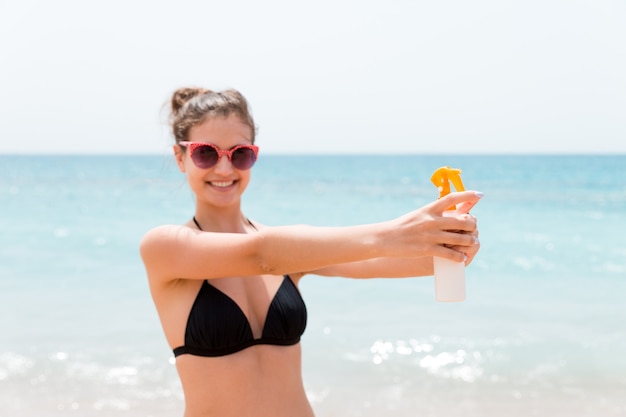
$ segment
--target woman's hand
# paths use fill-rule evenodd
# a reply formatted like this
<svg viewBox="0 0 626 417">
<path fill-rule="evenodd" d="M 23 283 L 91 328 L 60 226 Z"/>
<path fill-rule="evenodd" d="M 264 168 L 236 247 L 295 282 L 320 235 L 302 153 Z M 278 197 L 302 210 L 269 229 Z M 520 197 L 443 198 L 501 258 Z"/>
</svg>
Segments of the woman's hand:
<svg viewBox="0 0 626 417">
<path fill-rule="evenodd" d="M 409 257 L 414 256 L 436 256 L 446 258 L 458 262 L 464 261 L 469 264 L 479 249 L 478 234 L 476 217 L 465 213 L 480 200 L 483 194 L 473 191 L 465 191 L 450 194 L 413 212 L 407 214 L 392 221 L 395 232 L 389 238 L 391 256 Z M 458 211 L 454 212 L 447 210 L 453 206 L 458 206 Z M 399 237 L 397 233 L 403 234 Z"/>
<path fill-rule="evenodd" d="M 470 264 L 477 253 L 480 249 L 479 233 L 478 226 L 474 231 L 470 233 L 459 231 L 457 233 L 463 233 L 471 235 L 474 239 L 474 243 L 470 246 L 458 246 L 452 248 L 454 249 L 463 252 L 467 258 L 465 262 L 466 266 Z M 469 214 L 463 214 L 458 217 L 464 216 L 471 218 L 477 225 L 477 218 Z"/>
</svg>

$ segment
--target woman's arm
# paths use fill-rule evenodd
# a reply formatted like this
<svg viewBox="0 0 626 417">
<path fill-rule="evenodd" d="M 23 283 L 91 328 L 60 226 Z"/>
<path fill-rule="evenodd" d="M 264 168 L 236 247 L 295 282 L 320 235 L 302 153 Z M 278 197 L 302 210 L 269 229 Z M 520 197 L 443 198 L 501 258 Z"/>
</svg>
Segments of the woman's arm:
<svg viewBox="0 0 626 417">
<path fill-rule="evenodd" d="M 147 233 L 142 240 L 140 250 L 149 278 L 152 282 L 163 282 L 179 279 L 207 279 L 231 276 L 247 276 L 263 274 L 282 274 L 297 271 L 312 271 L 338 264 L 343 264 L 377 258 L 417 258 L 429 256 L 439 256 L 462 262 L 465 255 L 456 248 L 470 246 L 475 239 L 470 235 L 476 228 L 476 221 L 470 215 L 466 218 L 445 217 L 441 214 L 447 207 L 466 201 L 477 201 L 481 196 L 469 191 L 449 195 L 420 209 L 390 221 L 367 225 L 344 227 L 286 226 L 264 228 L 257 233 L 243 234 L 202 232 L 182 226 L 161 226 Z M 449 230 L 465 231 L 470 234 L 453 233 Z"/>
<path fill-rule="evenodd" d="M 306 274 L 311 274 L 329 277 L 337 277 L 363 279 L 376 278 L 399 278 L 420 277 L 433 275 L 433 257 L 412 258 L 378 258 L 355 262 L 334 265 L 300 274 L 289 274 L 293 278 L 298 278 Z"/>
<path fill-rule="evenodd" d="M 334 265 L 300 274 L 290 274 L 294 277 L 300 277 L 306 274 L 312 274 L 333 277 L 356 278 L 396 278 L 433 276 L 433 257 L 412 258 L 380 258 L 370 259 L 363 261 Z M 455 247 L 467 256 L 465 263 L 466 266 L 470 264 L 480 248 L 480 243 L 478 239 L 478 229 L 470 234 L 476 239 L 471 246 L 465 247 Z"/>
</svg>

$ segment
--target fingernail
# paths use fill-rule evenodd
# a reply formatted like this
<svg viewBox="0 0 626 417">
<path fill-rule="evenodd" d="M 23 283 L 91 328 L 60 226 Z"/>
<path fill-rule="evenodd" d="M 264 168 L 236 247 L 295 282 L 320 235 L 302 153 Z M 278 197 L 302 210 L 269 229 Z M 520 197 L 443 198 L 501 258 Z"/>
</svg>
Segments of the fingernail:
<svg viewBox="0 0 626 417">
<path fill-rule="evenodd" d="M 474 240 L 474 244 L 479 244 L 479 239 L 475 237 Z"/>
<path fill-rule="evenodd" d="M 482 192 L 475 192 L 475 194 L 478 198 L 482 198 L 484 195 L 484 193 Z"/>
<path fill-rule="evenodd" d="M 466 255 L 464 255 L 464 261 L 465 263 L 468 259 L 468 256 Z"/>
</svg>

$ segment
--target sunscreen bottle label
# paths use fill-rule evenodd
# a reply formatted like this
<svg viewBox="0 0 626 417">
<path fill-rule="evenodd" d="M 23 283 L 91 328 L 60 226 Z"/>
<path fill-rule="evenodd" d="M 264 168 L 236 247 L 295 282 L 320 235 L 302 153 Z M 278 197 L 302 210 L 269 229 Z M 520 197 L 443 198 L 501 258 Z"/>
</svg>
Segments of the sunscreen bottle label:
<svg viewBox="0 0 626 417">
<path fill-rule="evenodd" d="M 460 302 L 465 300 L 466 291 L 465 290 L 465 266 L 463 262 L 455 262 L 448 259 L 438 257 L 434 257 L 435 292 L 436 300 L 440 302 Z"/>
</svg>

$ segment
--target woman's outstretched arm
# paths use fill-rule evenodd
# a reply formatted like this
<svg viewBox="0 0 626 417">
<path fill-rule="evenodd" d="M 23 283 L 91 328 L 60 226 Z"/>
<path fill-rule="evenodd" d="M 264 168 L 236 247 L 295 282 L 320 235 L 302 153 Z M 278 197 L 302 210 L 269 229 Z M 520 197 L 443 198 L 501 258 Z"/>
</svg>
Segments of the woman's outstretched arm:
<svg viewBox="0 0 626 417">
<path fill-rule="evenodd" d="M 430 276 L 434 275 L 433 256 L 416 258 L 377 258 L 361 261 L 342 264 L 331 265 L 331 266 L 297 274 L 289 274 L 294 278 L 298 278 L 306 274 L 312 274 L 333 277 L 358 278 L 397 278 Z M 463 252 L 466 256 L 465 265 L 469 265 L 480 249 L 480 242 L 478 238 L 478 228 L 471 233 L 474 238 L 474 242 L 469 246 L 457 246 L 453 249 Z"/>
<path fill-rule="evenodd" d="M 390 221 L 366 225 L 343 227 L 286 226 L 262 228 L 258 233 L 244 234 L 202 232 L 182 226 L 162 226 L 149 231 L 142 240 L 140 250 L 150 281 L 163 282 L 179 279 L 207 279 L 234 276 L 249 276 L 263 274 L 282 274 L 297 271 L 311 271 L 331 266 L 377 258 L 416 258 L 438 256 L 462 262 L 465 256 L 458 248 L 472 245 L 475 241 L 472 235 L 477 223 L 470 217 L 444 217 L 442 213 L 450 206 L 464 202 L 477 202 L 481 195 L 471 191 L 452 194 L 412 212 Z M 466 233 L 455 233 L 450 230 L 458 230 Z"/>
</svg>

